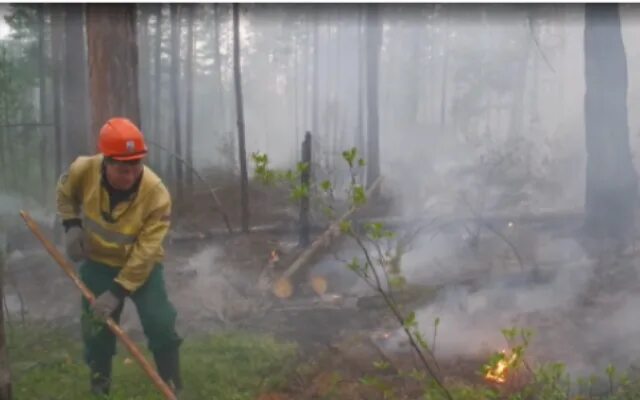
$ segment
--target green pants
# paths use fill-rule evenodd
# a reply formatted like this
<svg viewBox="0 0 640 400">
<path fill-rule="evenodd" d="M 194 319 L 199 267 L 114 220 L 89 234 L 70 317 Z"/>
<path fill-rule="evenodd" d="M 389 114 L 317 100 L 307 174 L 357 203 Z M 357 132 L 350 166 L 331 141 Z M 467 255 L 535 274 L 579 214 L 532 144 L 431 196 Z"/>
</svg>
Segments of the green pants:
<svg viewBox="0 0 640 400">
<path fill-rule="evenodd" d="M 155 354 L 172 350 L 178 347 L 182 340 L 175 331 L 176 311 L 168 298 L 163 277 L 163 268 L 162 264 L 157 264 L 144 284 L 130 296 L 137 309 L 145 335 L 148 341 L 148 347 Z M 105 362 L 116 354 L 116 337 L 104 323 L 96 319 L 90 310 L 89 302 L 83 298 L 81 322 L 83 338 L 85 349 L 85 359 L 88 364 Z M 80 266 L 80 276 L 85 285 L 97 296 L 109 289 L 120 270 L 88 259 Z M 124 303 L 112 314 L 112 318 L 118 323 Z"/>
</svg>

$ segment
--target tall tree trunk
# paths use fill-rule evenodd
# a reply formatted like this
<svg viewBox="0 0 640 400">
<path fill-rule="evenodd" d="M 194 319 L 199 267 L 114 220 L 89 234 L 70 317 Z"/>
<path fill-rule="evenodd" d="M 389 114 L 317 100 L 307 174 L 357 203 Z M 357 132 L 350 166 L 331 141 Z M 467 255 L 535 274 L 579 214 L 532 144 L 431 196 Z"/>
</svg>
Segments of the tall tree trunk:
<svg viewBox="0 0 640 400">
<path fill-rule="evenodd" d="M 86 6 L 86 19 L 91 107 L 91 120 L 92 132 L 97 133 L 105 122 L 111 117 L 118 116 L 129 118 L 136 124 L 140 124 L 140 112 L 138 90 L 138 52 L 136 42 L 136 35 L 135 4 L 105 4 L 91 3 Z"/>
<path fill-rule="evenodd" d="M 379 141 L 379 118 L 378 101 L 379 73 L 379 58 L 382 35 L 379 11 L 379 6 L 372 4 L 367 5 L 366 23 L 367 79 L 367 127 L 368 133 L 367 144 L 367 186 L 369 186 L 380 176 Z"/>
<path fill-rule="evenodd" d="M 6 235 L 4 232 L 0 232 L 0 400 L 12 400 L 12 388 L 10 366 L 9 358 L 7 352 L 7 336 L 5 330 L 5 318 L 4 311 L 6 308 L 5 303 L 4 288 L 6 265 L 6 259 L 5 255 L 7 246 L 6 243 Z"/>
<path fill-rule="evenodd" d="M 241 203 L 242 211 L 241 220 L 242 230 L 245 234 L 249 232 L 249 209 L 248 186 L 248 175 L 246 159 L 245 138 L 245 129 L 243 103 L 240 55 L 239 11 L 239 7 L 238 3 L 233 3 L 233 49 L 234 71 L 234 80 L 236 96 L 236 107 L 238 134 L 239 155 L 240 161 L 241 185 Z"/>
<path fill-rule="evenodd" d="M 441 92 L 440 115 L 440 128 L 443 133 L 447 123 L 447 107 L 448 103 L 447 90 L 448 89 L 447 84 L 449 68 L 449 48 L 448 44 L 449 40 L 448 21 L 448 14 L 445 8 L 443 7 L 444 28 L 443 29 L 445 37 L 442 45 L 443 47 L 443 59 L 442 68 L 441 87 L 440 94 Z"/>
<path fill-rule="evenodd" d="M 157 139 L 162 144 L 164 136 L 163 124 L 161 122 L 161 114 L 162 93 L 162 74 L 163 70 L 162 65 L 162 19 L 163 5 L 158 3 L 154 8 L 154 14 L 156 19 L 154 43 L 154 57 L 153 89 L 153 96 L 151 100 L 153 105 L 153 134 Z M 159 170 L 164 172 L 165 176 L 170 176 L 169 169 L 165 167 L 164 158 L 159 155 L 155 158 Z M 171 163 L 167 162 L 168 166 Z"/>
<path fill-rule="evenodd" d="M 57 178 L 61 175 L 63 166 L 63 146 L 62 119 L 62 107 L 61 109 L 62 88 L 61 81 L 64 68 L 63 64 L 64 44 L 64 11 L 61 5 L 52 6 L 51 17 L 52 21 L 51 26 L 52 81 L 54 133 L 54 173 Z"/>
<path fill-rule="evenodd" d="M 186 82 L 186 131 L 186 160 L 189 165 L 193 166 L 193 117 L 194 112 L 193 108 L 194 92 L 194 59 L 195 55 L 194 50 L 194 12 L 197 4 L 191 4 L 186 6 L 188 23 L 187 38 L 187 49 Z M 193 193 L 193 175 L 190 169 L 187 176 L 187 184 L 189 192 Z"/>
<path fill-rule="evenodd" d="M 514 136 L 523 136 L 523 126 L 524 120 L 523 116 L 526 81 L 528 66 L 532 48 L 531 39 L 527 37 L 526 40 L 525 47 L 516 68 L 517 73 L 515 85 L 512 94 L 511 113 L 509 121 L 509 130 L 508 134 Z"/>
<path fill-rule="evenodd" d="M 140 95 L 141 123 L 143 132 L 151 137 L 152 131 L 152 114 L 151 89 L 153 77 L 151 71 L 151 51 L 149 25 L 151 15 L 152 15 L 153 6 L 142 4 L 138 4 L 139 16 L 139 26 L 138 30 L 139 38 L 139 67 Z"/>
<path fill-rule="evenodd" d="M 319 128 L 319 71 L 320 67 L 319 56 L 319 16 L 320 10 L 315 7 L 313 19 L 313 67 L 312 90 L 312 134 L 313 135 L 318 138 L 320 137 Z"/>
<path fill-rule="evenodd" d="M 67 164 L 79 156 L 93 153 L 89 143 L 95 142 L 89 138 L 96 136 L 98 132 L 91 132 L 89 128 L 88 91 L 86 68 L 87 63 L 85 45 L 84 16 L 84 4 L 65 4 L 65 17 L 64 76 L 63 83 L 65 126 L 67 152 L 65 162 Z"/>
<path fill-rule="evenodd" d="M 634 210 L 637 197 L 637 176 L 633 165 L 629 143 L 627 104 L 627 92 L 628 88 L 626 55 L 622 39 L 618 4 L 586 4 L 585 9 L 585 23 L 584 40 L 586 91 L 585 96 L 585 120 L 587 157 L 585 209 L 586 215 L 586 227 L 595 235 L 618 239 L 623 239 L 634 226 Z"/>
<path fill-rule="evenodd" d="M 173 123 L 174 151 L 179 157 L 183 157 L 181 132 L 179 79 L 180 73 L 180 30 L 179 5 L 176 3 L 170 3 L 171 34 L 171 102 L 173 109 Z M 175 183 L 177 198 L 180 203 L 183 199 L 183 173 L 182 164 L 172 160 L 175 172 Z"/>
<path fill-rule="evenodd" d="M 293 37 L 293 59 L 294 93 L 293 105 L 294 111 L 294 131 L 295 145 L 294 160 L 299 160 L 301 155 L 300 152 L 299 134 L 300 129 L 299 122 L 299 108 L 298 104 L 299 96 L 299 80 L 300 76 L 299 71 L 299 62 L 298 39 L 299 29 L 296 29 L 295 33 Z"/>
<path fill-rule="evenodd" d="M 216 76 L 215 80 L 216 84 L 216 100 L 215 105 L 219 108 L 212 114 L 219 117 L 214 122 L 218 124 L 218 128 L 223 132 L 229 132 L 231 136 L 230 139 L 230 143 L 234 142 L 233 134 L 227 124 L 227 114 L 225 100 L 224 89 L 222 77 L 222 57 L 220 51 L 221 40 L 220 33 L 221 5 L 214 3 L 214 52 L 214 62 L 216 70 Z"/>
<path fill-rule="evenodd" d="M 367 159 L 366 144 L 366 138 L 364 112 L 364 96 L 366 77 L 366 72 L 364 68 L 365 48 L 363 41 L 363 32 L 365 17 L 364 7 L 361 4 L 359 14 L 357 27 L 358 31 L 357 42 L 357 63 L 358 67 L 357 100 L 357 116 L 358 120 L 357 125 L 357 135 L 356 146 L 362 159 Z M 362 168 L 360 176 L 361 182 L 364 182 L 365 174 L 365 170 Z"/>
<path fill-rule="evenodd" d="M 48 107 L 47 100 L 47 53 L 45 43 L 45 5 L 40 3 L 37 7 L 38 31 L 38 64 L 39 74 L 38 78 L 39 92 L 39 124 L 48 123 L 47 112 Z M 49 141 L 47 138 L 51 131 L 46 127 L 39 127 L 40 143 L 40 172 L 42 188 L 41 196 L 45 205 L 49 196 L 49 177 L 48 172 L 49 168 L 48 145 Z"/>
</svg>

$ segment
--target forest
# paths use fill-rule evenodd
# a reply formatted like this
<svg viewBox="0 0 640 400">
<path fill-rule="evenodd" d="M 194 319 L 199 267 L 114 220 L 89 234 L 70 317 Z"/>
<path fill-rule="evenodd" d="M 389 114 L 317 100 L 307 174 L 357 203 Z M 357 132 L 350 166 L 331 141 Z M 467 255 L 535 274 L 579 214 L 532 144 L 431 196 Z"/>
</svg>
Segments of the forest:
<svg viewBox="0 0 640 400">
<path fill-rule="evenodd" d="M 640 143 L 640 8 L 633 4 L 399 4 L 244 3 L 34 4 L 0 5 L 0 357 L 0 400 L 88 399 L 89 370 L 83 361 L 79 289 L 52 252 L 64 252 L 65 230 L 56 209 L 56 184 L 77 157 L 97 154 L 99 130 L 110 117 L 126 117 L 140 127 L 149 151 L 143 162 L 161 178 L 172 196 L 171 228 L 164 243 L 166 289 L 176 309 L 182 345 L 183 400 L 439 399 L 472 400 L 640 399 L 640 327 L 635 306 L 640 304 L 640 258 L 636 217 L 640 206 L 635 165 Z M 170 399 L 123 341 L 115 356 L 111 399 Z M 144 332 L 132 302 L 127 298 L 119 326 L 150 361 Z M 54 246 L 45 249 L 33 226 Z"/>
</svg>

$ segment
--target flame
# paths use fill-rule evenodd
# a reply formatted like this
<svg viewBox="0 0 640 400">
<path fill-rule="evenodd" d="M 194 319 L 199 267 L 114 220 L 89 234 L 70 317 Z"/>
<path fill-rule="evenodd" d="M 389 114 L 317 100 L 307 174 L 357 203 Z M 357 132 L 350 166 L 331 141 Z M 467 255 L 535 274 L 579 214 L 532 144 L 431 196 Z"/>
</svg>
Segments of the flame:
<svg viewBox="0 0 640 400">
<path fill-rule="evenodd" d="M 269 259 L 269 263 L 274 263 L 279 261 L 279 256 L 276 250 L 275 249 L 271 251 Z"/>
<path fill-rule="evenodd" d="M 507 357 L 505 350 L 502 350 L 503 357 L 499 360 L 494 368 L 488 370 L 484 377 L 488 380 L 497 383 L 505 383 L 509 369 L 517 360 L 517 354 L 512 352 L 511 356 Z"/>
</svg>

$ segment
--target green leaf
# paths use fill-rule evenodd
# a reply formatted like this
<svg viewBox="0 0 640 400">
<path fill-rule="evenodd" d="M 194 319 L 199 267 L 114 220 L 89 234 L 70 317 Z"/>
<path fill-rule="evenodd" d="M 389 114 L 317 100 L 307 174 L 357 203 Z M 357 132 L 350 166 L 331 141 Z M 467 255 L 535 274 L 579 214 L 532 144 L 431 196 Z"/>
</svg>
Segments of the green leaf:
<svg viewBox="0 0 640 400">
<path fill-rule="evenodd" d="M 416 331 L 414 334 L 416 340 L 421 348 L 425 350 L 429 350 L 430 348 L 427 341 L 421 333 Z"/>
<path fill-rule="evenodd" d="M 364 167 L 365 165 L 365 160 L 361 158 L 358 160 L 358 164 L 360 167 Z"/>
<path fill-rule="evenodd" d="M 352 222 L 349 220 L 344 220 L 340 222 L 340 229 L 341 233 L 346 234 L 350 233 L 352 230 Z"/>
<path fill-rule="evenodd" d="M 374 361 L 373 364 L 374 368 L 378 369 L 379 370 L 385 370 L 390 368 L 390 364 L 388 362 L 384 361 Z"/>
<path fill-rule="evenodd" d="M 362 269 L 361 268 L 360 262 L 357 257 L 354 257 L 351 262 L 348 263 L 347 266 L 352 271 L 357 273 L 358 272 Z"/>
<path fill-rule="evenodd" d="M 299 175 L 300 175 L 308 171 L 309 171 L 309 167 L 310 167 L 308 162 L 299 162 L 296 167 L 297 167 L 298 176 Z"/>
<path fill-rule="evenodd" d="M 412 328 L 417 326 L 415 311 L 411 311 L 408 316 L 404 319 L 403 326 L 407 328 Z"/>
<path fill-rule="evenodd" d="M 323 180 L 320 185 L 321 189 L 325 192 L 329 192 L 332 188 L 332 185 L 330 181 L 328 180 Z"/>
<path fill-rule="evenodd" d="M 291 195 L 292 199 L 296 201 L 300 200 L 309 196 L 309 190 L 307 185 L 297 185 L 293 187 Z"/>
<path fill-rule="evenodd" d="M 366 195 L 365 188 L 361 185 L 354 185 L 352 189 L 352 202 L 355 207 L 359 207 L 365 204 L 367 200 Z"/>
<path fill-rule="evenodd" d="M 406 285 L 406 279 L 402 276 L 394 276 L 389 279 L 389 284 L 392 288 L 396 289 L 400 289 Z"/>
</svg>

